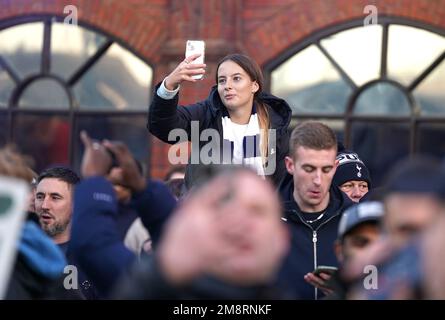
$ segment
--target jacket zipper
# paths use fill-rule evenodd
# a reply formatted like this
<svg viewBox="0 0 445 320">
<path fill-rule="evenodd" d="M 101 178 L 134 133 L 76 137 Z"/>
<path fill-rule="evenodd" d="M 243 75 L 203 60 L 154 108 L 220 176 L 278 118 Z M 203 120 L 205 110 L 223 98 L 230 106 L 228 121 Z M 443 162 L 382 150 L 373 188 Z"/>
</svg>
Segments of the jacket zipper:
<svg viewBox="0 0 445 320">
<path fill-rule="evenodd" d="M 318 267 L 317 260 L 317 245 L 318 237 L 317 232 L 322 226 L 326 224 L 331 220 L 338 215 L 339 215 L 339 212 L 338 212 L 327 220 L 321 224 L 314 230 L 311 225 L 310 225 L 303 220 L 296 210 L 292 210 L 292 212 L 296 213 L 302 223 L 311 229 L 313 233 L 312 241 L 313 243 L 314 263 L 314 270 Z M 316 286 L 314 292 L 315 296 L 315 300 L 318 300 L 318 289 Z"/>
<path fill-rule="evenodd" d="M 313 243 L 314 261 L 314 271 L 317 267 L 317 232 L 318 228 L 315 230 L 314 230 L 311 228 L 313 232 L 313 237 L 312 239 Z M 319 288 L 315 287 L 315 293 L 314 291 L 315 296 L 315 300 L 318 300 L 317 295 L 318 297 L 318 289 Z"/>
</svg>

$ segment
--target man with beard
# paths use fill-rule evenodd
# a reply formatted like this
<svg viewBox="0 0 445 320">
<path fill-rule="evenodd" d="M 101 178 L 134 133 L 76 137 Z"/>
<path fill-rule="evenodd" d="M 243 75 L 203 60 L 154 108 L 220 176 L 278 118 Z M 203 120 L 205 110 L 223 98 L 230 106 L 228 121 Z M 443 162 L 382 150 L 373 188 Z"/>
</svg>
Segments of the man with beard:
<svg viewBox="0 0 445 320">
<path fill-rule="evenodd" d="M 38 178 L 38 184 L 36 189 L 35 202 L 36 210 L 39 216 L 40 224 L 42 228 L 65 253 L 66 251 L 70 235 L 72 208 L 72 193 L 74 185 L 78 183 L 80 179 L 71 169 L 62 167 L 54 167 L 42 172 Z"/>
<path fill-rule="evenodd" d="M 77 174 L 67 167 L 53 167 L 42 172 L 37 179 L 37 185 L 35 193 L 35 208 L 38 215 L 41 227 L 45 232 L 59 247 L 64 252 L 68 262 L 68 265 L 77 266 L 76 262 L 71 255 L 69 249 L 69 243 L 71 230 L 72 202 L 74 187 L 80 180 Z M 71 283 L 70 288 L 75 289 L 80 288 L 86 299 L 92 299 L 97 298 L 97 294 L 89 281 L 85 279 L 83 272 L 76 267 L 78 277 L 75 276 L 75 272 L 72 273 L 73 276 L 72 281 L 78 280 L 78 283 Z"/>
</svg>

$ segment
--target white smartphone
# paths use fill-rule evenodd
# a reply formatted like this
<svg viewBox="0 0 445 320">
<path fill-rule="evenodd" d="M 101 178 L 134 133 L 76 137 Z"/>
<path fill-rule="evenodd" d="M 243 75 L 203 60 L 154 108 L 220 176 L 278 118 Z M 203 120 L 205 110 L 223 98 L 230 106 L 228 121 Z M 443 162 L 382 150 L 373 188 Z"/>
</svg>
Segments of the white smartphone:
<svg viewBox="0 0 445 320">
<path fill-rule="evenodd" d="M 205 48 L 205 42 L 201 40 L 187 40 L 185 58 L 187 58 L 192 55 L 195 54 L 200 53 L 201 55 L 195 60 L 191 63 L 198 64 L 203 64 L 204 62 Z M 195 75 L 191 78 L 199 80 L 203 78 L 203 75 Z"/>
</svg>

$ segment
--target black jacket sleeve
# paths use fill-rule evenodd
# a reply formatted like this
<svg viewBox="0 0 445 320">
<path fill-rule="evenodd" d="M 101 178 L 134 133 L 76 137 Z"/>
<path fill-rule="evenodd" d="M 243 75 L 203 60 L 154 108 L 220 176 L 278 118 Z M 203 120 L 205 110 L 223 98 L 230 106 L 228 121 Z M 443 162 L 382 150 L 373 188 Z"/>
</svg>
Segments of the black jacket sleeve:
<svg viewBox="0 0 445 320">
<path fill-rule="evenodd" d="M 149 232 L 154 249 L 156 247 L 161 237 L 163 228 L 175 209 L 177 202 L 166 185 L 160 181 L 152 180 L 147 185 L 146 189 L 142 192 L 133 194 L 133 198 L 136 209 L 138 212 L 144 226 Z"/>
<path fill-rule="evenodd" d="M 173 144 L 184 141 L 175 134 L 173 133 L 169 140 L 169 135 L 173 129 L 183 129 L 187 134 L 187 140 L 190 140 L 191 134 L 191 121 L 199 121 L 199 127 L 205 127 L 206 115 L 208 107 L 206 101 L 199 102 L 185 107 L 183 106 L 178 106 L 179 95 L 177 94 L 173 99 L 167 100 L 162 98 L 157 95 L 157 90 L 160 85 L 159 83 L 155 89 L 153 99 L 149 109 L 147 127 L 152 134 L 166 143 Z"/>
</svg>

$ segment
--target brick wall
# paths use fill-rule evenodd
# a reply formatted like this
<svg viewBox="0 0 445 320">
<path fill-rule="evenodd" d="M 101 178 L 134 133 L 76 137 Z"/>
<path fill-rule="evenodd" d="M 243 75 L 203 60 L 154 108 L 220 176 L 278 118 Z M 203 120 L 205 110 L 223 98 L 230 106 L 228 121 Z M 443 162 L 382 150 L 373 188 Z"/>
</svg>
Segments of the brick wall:
<svg viewBox="0 0 445 320">
<path fill-rule="evenodd" d="M 217 61 L 227 53 L 237 51 L 247 53 L 263 65 L 273 60 L 287 49 L 309 35 L 326 27 L 350 20 L 364 17 L 363 10 L 366 5 L 373 4 L 378 8 L 379 15 L 397 16 L 412 19 L 445 29 L 445 0 L 277 0 L 105 0 L 39 0 L 0 0 L 0 20 L 31 14 L 52 14 L 63 16 L 63 6 L 70 4 L 78 8 L 79 23 L 88 24 L 119 39 L 154 67 L 154 82 L 158 83 L 183 57 L 186 39 L 206 39 L 206 62 L 208 66 L 208 75 L 200 85 L 184 85 L 181 91 L 181 103 L 189 103 L 205 98 L 212 85 Z M 169 166 L 167 159 L 168 146 L 153 137 L 151 172 L 154 177 L 162 177 Z"/>
</svg>

